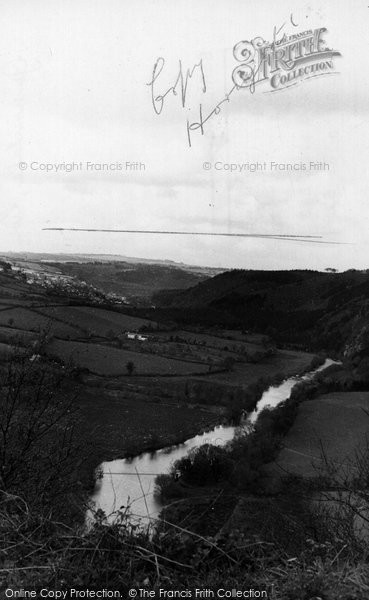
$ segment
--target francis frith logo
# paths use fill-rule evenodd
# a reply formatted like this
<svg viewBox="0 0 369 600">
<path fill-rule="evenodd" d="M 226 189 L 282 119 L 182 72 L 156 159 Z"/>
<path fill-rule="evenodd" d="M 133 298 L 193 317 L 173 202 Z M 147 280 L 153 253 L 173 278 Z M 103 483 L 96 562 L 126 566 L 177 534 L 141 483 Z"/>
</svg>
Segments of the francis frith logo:
<svg viewBox="0 0 369 600">
<path fill-rule="evenodd" d="M 249 88 L 252 93 L 255 89 L 256 85 L 269 82 L 271 89 L 267 91 L 275 91 L 290 87 L 298 82 L 310 78 L 335 73 L 334 57 L 342 56 L 339 52 L 327 47 L 324 37 L 327 32 L 327 28 L 317 28 L 289 35 L 285 34 L 279 39 L 275 39 L 271 42 L 266 42 L 262 37 L 256 37 L 250 41 L 241 41 L 234 46 L 233 51 L 234 57 L 238 63 L 232 74 L 233 81 L 236 86 L 242 88 Z"/>
</svg>

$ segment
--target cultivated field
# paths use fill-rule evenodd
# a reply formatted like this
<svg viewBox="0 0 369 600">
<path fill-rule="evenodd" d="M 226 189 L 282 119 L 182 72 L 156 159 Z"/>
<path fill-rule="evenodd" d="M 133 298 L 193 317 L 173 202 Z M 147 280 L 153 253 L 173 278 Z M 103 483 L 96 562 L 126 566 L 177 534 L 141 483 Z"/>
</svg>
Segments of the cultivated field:
<svg viewBox="0 0 369 600">
<path fill-rule="evenodd" d="M 155 355 L 141 353 L 123 350 L 106 345 L 101 345 L 92 343 L 70 342 L 59 340 L 53 340 L 48 346 L 48 351 L 50 355 L 56 356 L 66 362 L 73 361 L 73 363 L 82 368 L 87 368 L 92 372 L 101 375 L 112 376 L 127 375 L 126 363 L 132 361 L 134 364 L 134 373 L 140 375 L 185 375 L 208 372 L 208 366 L 200 363 L 180 361 Z"/>
<path fill-rule="evenodd" d="M 54 335 L 66 338 L 67 337 L 77 337 L 81 335 L 75 328 L 63 323 L 53 320 L 49 317 L 27 308 L 23 308 L 18 306 L 7 310 L 0 310 L 0 325 L 6 326 L 10 326 L 18 330 L 32 331 L 36 332 L 49 330 Z"/>
<path fill-rule="evenodd" d="M 76 328 L 81 332 L 108 338 L 121 335 L 127 330 L 131 330 L 135 331 L 144 326 L 157 326 L 154 322 L 107 310 L 94 307 L 74 307 L 62 306 L 60 307 L 48 307 L 40 309 L 41 313 L 50 318 L 59 320 Z"/>
<path fill-rule="evenodd" d="M 0 341 L 4 343 L 16 343 L 24 341 L 26 343 L 34 339 L 35 337 L 34 333 L 27 331 L 23 330 L 19 330 L 9 327 L 0 326 Z"/>
<path fill-rule="evenodd" d="M 80 409 L 80 417 L 76 423 L 80 439 L 92 444 L 87 461 L 83 466 L 84 474 L 89 474 L 100 462 L 117 458 L 121 458 L 127 454 L 133 455 L 141 453 L 145 449 L 157 448 L 174 444 L 196 435 L 200 431 L 217 424 L 219 418 L 210 412 L 199 408 L 190 408 L 185 405 L 175 405 L 164 402 L 148 402 L 135 398 L 129 398 L 117 391 L 100 390 L 97 395 L 96 390 L 89 390 L 85 388 L 79 396 L 77 402 Z"/>
<path fill-rule="evenodd" d="M 0 311 L 5 310 L 9 308 L 20 306 L 32 306 L 40 304 L 40 299 L 36 299 L 28 300 L 24 298 L 16 297 L 18 298 L 10 298 L 5 295 L 4 296 L 0 295 Z M 0 289 L 0 294 L 2 294 L 4 290 Z"/>
<path fill-rule="evenodd" d="M 267 378 L 281 375 L 288 377 L 304 371 L 309 370 L 314 355 L 306 352 L 290 351 L 282 350 L 271 356 L 263 358 L 260 362 L 254 363 L 235 363 L 233 367 L 229 372 L 209 374 L 207 377 L 207 381 L 218 382 L 222 384 L 244 386 L 261 378 Z"/>
<path fill-rule="evenodd" d="M 170 334 L 163 334 L 159 337 L 166 339 L 170 338 L 176 340 L 186 342 L 193 345 L 239 353 L 251 353 L 262 350 L 260 343 L 251 342 L 250 344 L 247 340 L 240 341 L 234 338 L 218 335 L 220 336 L 212 335 L 212 334 L 193 332 L 180 330 L 170 331 Z"/>
</svg>

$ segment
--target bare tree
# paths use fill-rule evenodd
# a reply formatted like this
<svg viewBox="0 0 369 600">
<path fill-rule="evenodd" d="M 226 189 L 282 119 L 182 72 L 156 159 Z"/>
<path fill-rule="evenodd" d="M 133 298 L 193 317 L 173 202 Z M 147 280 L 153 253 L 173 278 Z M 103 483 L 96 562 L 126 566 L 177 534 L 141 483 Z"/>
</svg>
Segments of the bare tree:
<svg viewBox="0 0 369 600">
<path fill-rule="evenodd" d="M 74 476 L 77 461 L 74 455 L 74 398 L 66 387 L 66 377 L 65 370 L 42 359 L 40 355 L 33 355 L 34 349 L 16 348 L 9 356 L 7 361 L 0 366 L 0 463 L 1 467 L 0 490 L 12 493 L 21 494 L 31 502 L 39 502 L 45 505 L 68 493 Z"/>
</svg>

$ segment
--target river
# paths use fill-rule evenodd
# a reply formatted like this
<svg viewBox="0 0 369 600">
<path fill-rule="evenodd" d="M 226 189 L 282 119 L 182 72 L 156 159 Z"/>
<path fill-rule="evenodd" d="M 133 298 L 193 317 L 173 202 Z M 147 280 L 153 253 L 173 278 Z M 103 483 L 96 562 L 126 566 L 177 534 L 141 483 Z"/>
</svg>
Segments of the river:
<svg viewBox="0 0 369 600">
<path fill-rule="evenodd" d="M 193 448 L 209 443 L 223 446 L 234 437 L 237 427 L 229 425 L 220 425 L 210 431 L 194 437 L 181 444 L 164 448 L 154 452 L 145 452 L 132 458 L 120 459 L 103 463 L 100 467 L 103 476 L 97 480 L 92 499 L 95 511 L 99 508 L 112 520 L 120 508 L 129 505 L 133 519 L 147 522 L 147 517 L 157 517 L 162 508 L 162 504 L 154 492 L 155 488 L 155 479 L 158 474 L 168 473 L 171 466 L 175 461 L 183 457 Z M 266 406 L 275 407 L 290 396 L 291 390 L 297 382 L 309 380 L 318 372 L 336 362 L 328 358 L 322 366 L 301 376 L 294 376 L 285 380 L 279 385 L 269 387 L 263 394 L 254 411 L 246 416 L 241 427 L 248 423 L 254 424 L 260 413 Z M 87 518 L 91 520 L 91 512 Z"/>
</svg>

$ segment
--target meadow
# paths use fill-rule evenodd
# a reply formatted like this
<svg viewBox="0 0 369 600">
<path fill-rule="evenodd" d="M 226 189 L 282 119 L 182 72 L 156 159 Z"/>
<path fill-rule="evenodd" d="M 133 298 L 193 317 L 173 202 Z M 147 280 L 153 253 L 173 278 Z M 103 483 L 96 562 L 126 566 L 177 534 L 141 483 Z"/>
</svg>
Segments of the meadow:
<svg viewBox="0 0 369 600">
<path fill-rule="evenodd" d="M 135 365 L 132 375 L 187 375 L 208 372 L 208 365 L 201 363 L 181 361 L 152 354 L 148 354 L 115 348 L 108 345 L 57 340 L 54 339 L 47 347 L 48 354 L 56 356 L 66 362 L 72 361 L 78 367 L 85 368 L 94 373 L 104 376 L 111 376 L 128 375 L 126 363 L 131 362 Z"/>
<path fill-rule="evenodd" d="M 307 400 L 300 405 L 295 422 L 283 440 L 283 447 L 273 463 L 268 466 L 268 472 L 281 476 L 288 474 L 307 477 L 315 477 L 319 475 L 324 475 L 327 460 L 335 463 L 341 476 L 351 473 L 354 477 L 353 458 L 361 445 L 363 451 L 367 445 L 367 434 L 369 426 L 369 392 L 359 392 L 334 392 L 318 396 L 312 400 Z"/>
<path fill-rule="evenodd" d="M 156 323 L 148 320 L 113 311 L 110 311 L 100 307 L 86 306 L 59 306 L 55 307 L 46 307 L 40 310 L 46 316 L 51 319 L 57 319 L 90 334 L 107 338 L 121 335 L 126 331 L 135 331 L 143 327 L 151 326 L 156 328 Z"/>
</svg>

